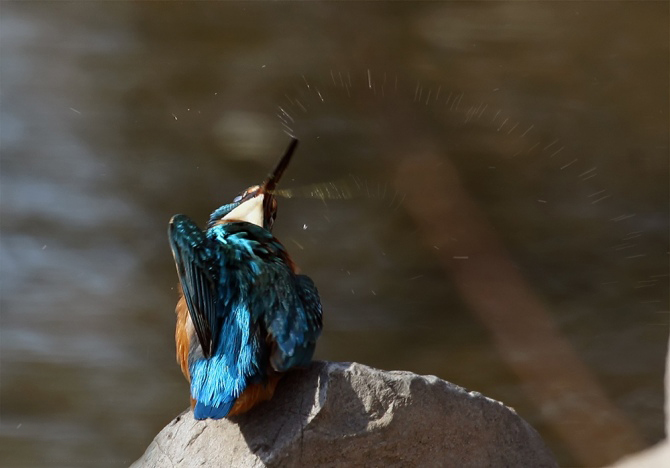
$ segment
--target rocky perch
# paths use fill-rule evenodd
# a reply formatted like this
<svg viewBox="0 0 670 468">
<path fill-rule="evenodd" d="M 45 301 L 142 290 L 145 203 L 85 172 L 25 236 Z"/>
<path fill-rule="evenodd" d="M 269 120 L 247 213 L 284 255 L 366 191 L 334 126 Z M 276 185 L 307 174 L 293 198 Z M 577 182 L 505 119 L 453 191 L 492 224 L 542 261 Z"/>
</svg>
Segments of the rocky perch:
<svg viewBox="0 0 670 468">
<path fill-rule="evenodd" d="M 273 399 L 260 405 L 248 413 L 226 420 L 197 421 L 190 410 L 179 415 L 159 433 L 133 468 L 165 467 L 356 466 L 376 467 L 403 466 L 452 466 L 456 467 L 519 466 L 543 467 L 557 466 L 553 456 L 536 431 L 512 410 L 501 403 L 432 376 L 420 376 L 409 372 L 377 370 L 357 363 L 314 362 L 308 369 L 289 373 L 280 383 Z"/>
</svg>

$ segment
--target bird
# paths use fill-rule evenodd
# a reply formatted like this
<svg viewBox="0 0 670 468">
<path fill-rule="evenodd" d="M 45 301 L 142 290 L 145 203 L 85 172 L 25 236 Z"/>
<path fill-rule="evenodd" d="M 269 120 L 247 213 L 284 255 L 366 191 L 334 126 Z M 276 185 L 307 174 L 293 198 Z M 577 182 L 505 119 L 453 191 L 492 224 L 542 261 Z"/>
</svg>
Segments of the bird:
<svg viewBox="0 0 670 468">
<path fill-rule="evenodd" d="M 310 363 L 322 328 L 322 307 L 318 291 L 312 279 L 300 272 L 284 246 L 271 232 L 278 212 L 274 191 L 299 142 L 294 137 L 279 162 L 262 184 L 249 187 L 231 202 L 218 208 L 211 214 L 205 230 L 201 230 L 193 220 L 182 214 L 174 215 L 169 222 L 168 236 L 179 280 L 180 292 L 176 308 L 177 320 L 175 334 L 178 362 L 184 375 L 190 384 L 190 399 L 195 419 L 221 419 L 247 412 L 259 403 L 271 399 L 282 375 L 290 369 L 304 367 Z"/>
</svg>

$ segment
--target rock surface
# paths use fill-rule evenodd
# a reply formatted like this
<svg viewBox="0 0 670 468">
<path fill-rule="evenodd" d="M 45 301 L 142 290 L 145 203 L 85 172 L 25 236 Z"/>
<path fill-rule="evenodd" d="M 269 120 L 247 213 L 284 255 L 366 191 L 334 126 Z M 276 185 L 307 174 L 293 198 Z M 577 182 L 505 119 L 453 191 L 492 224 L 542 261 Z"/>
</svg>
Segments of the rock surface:
<svg viewBox="0 0 670 468">
<path fill-rule="evenodd" d="M 516 467 L 527 466 L 537 467 L 556 466 L 554 458 L 537 433 L 511 409 L 498 402 L 434 377 L 398 371 L 385 372 L 359 364 L 315 362 L 308 369 L 289 373 L 280 383 L 273 399 L 258 406 L 249 413 L 226 420 L 196 421 L 190 409 L 177 417 L 159 433 L 141 458 L 133 464 L 133 468 L 165 467 L 354 466 L 436 466 L 473 467 L 496 466 Z"/>
</svg>

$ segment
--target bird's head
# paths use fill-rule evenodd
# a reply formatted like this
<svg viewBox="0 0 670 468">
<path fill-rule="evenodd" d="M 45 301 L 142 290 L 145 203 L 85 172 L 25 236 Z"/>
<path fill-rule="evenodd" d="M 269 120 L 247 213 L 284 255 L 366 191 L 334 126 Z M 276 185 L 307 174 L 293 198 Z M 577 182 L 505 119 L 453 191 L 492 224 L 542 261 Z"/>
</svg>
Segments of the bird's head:
<svg viewBox="0 0 670 468">
<path fill-rule="evenodd" d="M 298 139 L 292 139 L 285 153 L 263 184 L 250 187 L 235 198 L 231 203 L 221 206 L 210 215 L 208 227 L 223 223 L 237 221 L 245 221 L 257 225 L 271 231 L 277 212 L 277 202 L 273 192 L 282 175 L 289 163 L 298 143 Z"/>
</svg>

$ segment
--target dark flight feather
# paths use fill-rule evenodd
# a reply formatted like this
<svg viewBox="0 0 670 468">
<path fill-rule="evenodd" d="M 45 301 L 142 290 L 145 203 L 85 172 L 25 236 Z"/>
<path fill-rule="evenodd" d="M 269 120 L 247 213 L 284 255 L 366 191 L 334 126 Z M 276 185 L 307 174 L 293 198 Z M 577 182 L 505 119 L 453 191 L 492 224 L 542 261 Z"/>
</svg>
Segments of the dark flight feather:
<svg viewBox="0 0 670 468">
<path fill-rule="evenodd" d="M 211 266 L 218 264 L 218 246 L 203 233 L 194 222 L 184 215 L 175 215 L 169 225 L 169 238 L 176 265 L 181 286 L 204 356 L 211 357 L 213 347 L 213 339 L 212 330 L 216 324 L 218 293 L 218 269 Z"/>
</svg>

